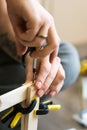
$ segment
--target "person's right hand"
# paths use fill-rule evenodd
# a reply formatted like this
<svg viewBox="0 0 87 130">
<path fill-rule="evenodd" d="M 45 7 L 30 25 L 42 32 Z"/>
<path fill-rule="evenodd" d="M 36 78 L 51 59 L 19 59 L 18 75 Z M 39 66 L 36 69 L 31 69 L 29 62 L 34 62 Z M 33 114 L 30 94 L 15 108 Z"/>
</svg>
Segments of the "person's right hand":
<svg viewBox="0 0 87 130">
<path fill-rule="evenodd" d="M 58 51 L 59 44 L 60 40 L 58 34 L 57 34 L 55 26 L 53 17 L 43 8 L 37 0 L 6 0 L 7 2 L 8 13 L 14 30 L 17 41 L 17 49 L 19 54 L 22 55 L 26 52 L 27 48 L 32 46 L 37 47 L 43 46 L 44 41 L 46 41 L 47 45 L 45 46 L 43 50 L 39 50 L 37 53 L 37 51 L 33 52 L 31 56 L 34 57 L 43 57 L 49 54 L 51 55 L 51 59 L 52 59 L 57 55 Z"/>
<path fill-rule="evenodd" d="M 49 56 L 44 57 L 46 58 L 38 59 L 38 61 L 36 74 L 35 87 L 37 91 L 36 94 L 39 97 L 41 97 L 45 94 L 49 94 L 51 97 L 56 95 L 61 89 L 63 85 L 65 77 L 65 73 L 63 68 L 60 62 L 60 59 L 57 57 L 55 57 L 51 63 L 50 58 Z M 33 80 L 33 59 L 28 53 L 25 59 L 26 75 L 26 82 L 29 82 Z"/>
</svg>

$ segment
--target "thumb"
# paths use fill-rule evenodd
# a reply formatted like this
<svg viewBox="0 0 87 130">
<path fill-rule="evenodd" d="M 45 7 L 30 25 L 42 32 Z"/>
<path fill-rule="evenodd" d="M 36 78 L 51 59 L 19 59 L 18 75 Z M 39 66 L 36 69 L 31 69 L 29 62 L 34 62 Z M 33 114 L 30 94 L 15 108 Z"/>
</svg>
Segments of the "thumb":
<svg viewBox="0 0 87 130">
<path fill-rule="evenodd" d="M 16 43 L 16 46 L 18 55 L 24 55 L 27 50 L 27 47 L 19 43 Z"/>
<path fill-rule="evenodd" d="M 33 80 L 33 58 L 29 56 L 31 55 L 27 54 L 25 58 L 25 68 L 26 78 L 26 82 L 29 82 Z"/>
</svg>

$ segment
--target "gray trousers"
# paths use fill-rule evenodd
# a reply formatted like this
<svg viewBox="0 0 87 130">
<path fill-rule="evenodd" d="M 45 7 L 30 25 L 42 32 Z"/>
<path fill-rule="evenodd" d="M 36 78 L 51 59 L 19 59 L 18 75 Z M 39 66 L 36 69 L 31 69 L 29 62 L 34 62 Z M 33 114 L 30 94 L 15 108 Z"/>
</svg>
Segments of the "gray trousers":
<svg viewBox="0 0 87 130">
<path fill-rule="evenodd" d="M 0 95 L 5 93 L 18 87 L 21 86 L 22 82 L 23 84 L 25 80 L 25 70 L 23 65 L 18 63 L 10 58 L 10 57 L 5 54 L 4 52 L 0 51 Z M 72 85 L 76 80 L 79 74 L 80 68 L 80 62 L 78 53 L 75 47 L 69 43 L 63 42 L 60 45 L 59 52 L 58 56 L 61 58 L 61 62 L 65 71 L 66 76 L 62 90 L 63 89 L 64 89 Z M 7 127 L 8 123 L 4 124 L 3 125 L 0 121 L 0 130 L 9 130 L 11 129 Z M 17 124 L 19 125 L 18 126 L 12 130 L 20 130 L 20 124 Z M 0 114 L 0 118 L 1 116 L 4 112 L 1 112 Z M 44 95 L 42 99 L 42 100 L 45 99 Z"/>
</svg>

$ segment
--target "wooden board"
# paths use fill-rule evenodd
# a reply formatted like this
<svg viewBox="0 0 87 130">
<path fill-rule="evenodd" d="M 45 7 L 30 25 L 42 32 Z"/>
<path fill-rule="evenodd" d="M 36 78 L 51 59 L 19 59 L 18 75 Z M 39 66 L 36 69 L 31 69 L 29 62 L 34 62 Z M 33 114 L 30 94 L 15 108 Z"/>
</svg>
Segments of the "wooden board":
<svg viewBox="0 0 87 130">
<path fill-rule="evenodd" d="M 0 112 L 4 110 L 13 106 L 14 105 L 23 101 L 27 98 L 27 88 L 33 85 L 33 82 L 29 82 L 29 83 L 24 84 L 20 87 L 11 91 L 0 96 Z"/>
<path fill-rule="evenodd" d="M 24 107 L 29 106 L 31 102 L 33 97 L 35 96 L 36 90 L 34 86 L 34 83 L 32 82 L 28 82 L 30 83 L 26 83 L 24 84 L 20 87 L 14 90 L 0 96 L 0 112 L 15 105 L 16 104 L 23 102 Z M 21 125 L 21 130 L 37 130 L 38 122 L 38 116 L 36 116 L 34 115 L 34 111 L 33 111 L 29 114 L 27 114 L 22 116 Z M 37 98 L 37 103 L 35 107 L 35 109 L 38 109 L 39 105 L 39 98 Z"/>
<path fill-rule="evenodd" d="M 37 130 L 38 122 L 38 116 L 36 116 L 34 115 L 34 111 L 33 111 L 29 114 L 27 114 L 22 117 L 21 124 L 21 130 Z M 29 106 L 30 102 L 31 104 L 32 99 L 35 95 L 36 91 L 34 87 L 34 86 L 30 87 L 29 86 L 27 93 L 27 99 L 25 105 L 25 106 Z M 38 109 L 39 105 L 39 98 L 37 98 L 37 105 L 36 103 L 35 109 Z"/>
</svg>

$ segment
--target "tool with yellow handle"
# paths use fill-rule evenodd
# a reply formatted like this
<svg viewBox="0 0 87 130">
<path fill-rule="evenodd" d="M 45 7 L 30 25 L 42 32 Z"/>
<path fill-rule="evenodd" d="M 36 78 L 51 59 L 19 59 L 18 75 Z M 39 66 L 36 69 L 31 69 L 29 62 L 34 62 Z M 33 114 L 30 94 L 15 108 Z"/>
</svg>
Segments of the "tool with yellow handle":
<svg viewBox="0 0 87 130">
<path fill-rule="evenodd" d="M 44 102 L 42 102 L 40 103 L 39 108 L 40 109 L 34 109 L 34 115 L 45 115 L 49 113 L 49 111 L 61 110 L 59 109 L 61 109 L 61 105 L 59 104 L 53 104 L 53 102 L 49 100 L 48 100 Z"/>
<path fill-rule="evenodd" d="M 82 60 L 81 65 L 80 74 L 83 75 L 87 75 L 87 59 L 83 59 L 85 60 Z"/>
<path fill-rule="evenodd" d="M 13 128 L 17 125 L 23 114 L 29 114 L 31 111 L 32 113 L 32 111 L 36 105 L 37 101 L 37 99 L 35 98 L 33 98 L 31 104 L 26 108 L 24 108 L 20 105 L 22 104 L 18 104 L 14 106 L 6 113 L 2 116 L 1 121 L 3 123 L 7 122 L 11 117 L 12 119 L 10 123 L 9 126 L 11 128 Z M 12 118 L 12 117 L 13 117 L 14 118 Z"/>
</svg>

